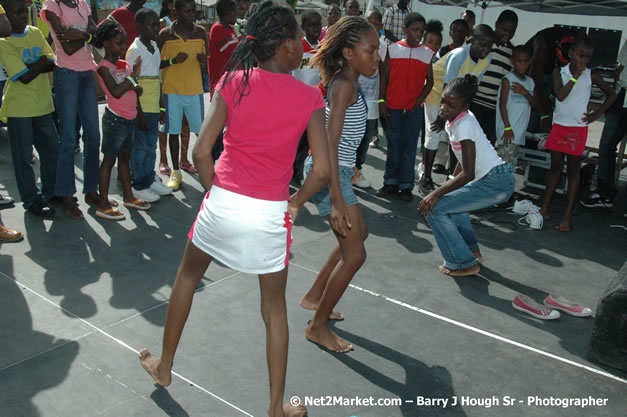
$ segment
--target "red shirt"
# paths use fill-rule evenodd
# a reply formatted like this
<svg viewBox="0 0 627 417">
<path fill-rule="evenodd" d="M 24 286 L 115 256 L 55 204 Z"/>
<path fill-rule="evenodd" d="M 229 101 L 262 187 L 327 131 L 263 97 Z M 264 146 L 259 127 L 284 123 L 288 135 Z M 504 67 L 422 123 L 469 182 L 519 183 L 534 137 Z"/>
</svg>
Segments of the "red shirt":
<svg viewBox="0 0 627 417">
<path fill-rule="evenodd" d="M 138 31 L 135 24 L 135 12 L 129 10 L 127 6 L 123 6 L 110 13 L 110 14 L 123 28 L 126 33 L 127 37 L 127 46 L 128 48 L 139 35 Z"/>
<path fill-rule="evenodd" d="M 209 35 L 209 68 L 210 90 L 212 96 L 216 86 L 220 80 L 226 64 L 232 55 L 239 42 L 237 35 L 234 29 L 231 25 L 227 27 L 219 23 L 215 23 L 211 28 Z"/>
<path fill-rule="evenodd" d="M 426 77 L 429 66 L 434 53 L 431 49 L 423 45 L 412 48 L 404 41 L 400 41 L 388 46 L 388 54 L 390 61 L 390 68 L 386 99 L 387 107 L 397 110 L 410 110 L 414 105 L 416 100 L 423 91 Z"/>
</svg>

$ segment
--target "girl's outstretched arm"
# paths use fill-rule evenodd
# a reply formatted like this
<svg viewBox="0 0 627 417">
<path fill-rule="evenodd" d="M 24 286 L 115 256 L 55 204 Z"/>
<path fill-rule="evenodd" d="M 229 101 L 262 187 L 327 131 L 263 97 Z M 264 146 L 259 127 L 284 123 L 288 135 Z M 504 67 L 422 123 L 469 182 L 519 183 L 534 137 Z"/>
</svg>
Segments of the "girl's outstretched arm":
<svg viewBox="0 0 627 417">
<path fill-rule="evenodd" d="M 582 121 L 589 124 L 593 122 L 598 119 L 598 117 L 606 112 L 614 102 L 617 96 L 615 90 L 608 85 L 596 72 L 591 72 L 591 80 L 594 85 L 596 85 L 605 93 L 606 99 L 602 105 L 594 112 L 586 112 Z"/>
<path fill-rule="evenodd" d="M 338 149 L 342 130 L 344 125 L 345 113 L 347 108 L 356 101 L 356 92 L 351 82 L 342 77 L 336 77 L 329 86 L 327 93 L 327 98 L 330 103 L 330 113 L 328 118 L 327 129 L 329 148 L 329 166 L 330 170 L 329 187 L 332 205 L 332 210 L 329 216 L 331 225 L 334 231 L 341 236 L 345 236 L 350 228 L 352 227 L 348 209 L 342 195 L 339 180 L 339 168 Z"/>
<path fill-rule="evenodd" d="M 218 90 L 216 90 L 212 99 L 206 116 L 192 152 L 192 159 L 200 177 L 202 183 L 207 191 L 211 189 L 214 172 L 214 163 L 212 155 L 212 150 L 220 134 L 223 130 L 228 114 L 228 109 Z"/>
<path fill-rule="evenodd" d="M 475 175 L 475 167 L 476 151 L 475 142 L 469 139 L 461 140 L 462 152 L 462 161 L 457 165 L 456 172 L 461 168 L 461 171 L 452 180 L 448 181 L 425 197 L 419 204 L 418 211 L 422 213 L 427 217 L 431 214 L 435 214 L 434 207 L 440 197 L 462 187 L 474 179 Z"/>
<path fill-rule="evenodd" d="M 324 109 L 320 108 L 313 112 L 307 126 L 307 134 L 309 146 L 311 150 L 312 157 L 315 162 L 311 172 L 300 189 L 290 197 L 288 208 L 291 214 L 293 220 L 295 220 L 299 210 L 305 202 L 311 199 L 315 193 L 319 191 L 329 181 L 329 154 L 327 134 L 324 124 Z"/>
</svg>

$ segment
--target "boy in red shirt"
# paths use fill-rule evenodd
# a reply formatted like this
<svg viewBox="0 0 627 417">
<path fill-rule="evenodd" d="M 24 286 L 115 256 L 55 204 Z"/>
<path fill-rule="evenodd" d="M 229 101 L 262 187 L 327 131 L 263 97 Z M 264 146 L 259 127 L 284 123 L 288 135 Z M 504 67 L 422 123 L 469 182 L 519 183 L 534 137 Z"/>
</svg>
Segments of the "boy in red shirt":
<svg viewBox="0 0 627 417">
<path fill-rule="evenodd" d="M 214 24 L 210 30 L 209 39 L 209 68 L 210 92 L 212 96 L 228 61 L 232 55 L 239 42 L 237 35 L 233 26 L 236 22 L 237 14 L 237 6 L 235 2 L 231 0 L 219 0 L 216 5 L 216 11 L 219 17 L 219 22 Z"/>
<path fill-rule="evenodd" d="M 120 7 L 111 12 L 110 16 L 114 18 L 122 27 L 126 33 L 127 39 L 126 45 L 130 46 L 139 35 L 138 29 L 136 28 L 135 19 L 136 12 L 143 7 L 147 0 L 131 0 L 128 5 Z"/>
<path fill-rule="evenodd" d="M 381 99 L 386 100 L 381 104 L 380 114 L 387 118 L 387 134 L 388 146 L 383 187 L 377 191 L 377 196 L 384 197 L 399 194 L 402 200 L 410 202 L 413 198 L 412 191 L 415 179 L 414 169 L 418 140 L 424 115 L 422 104 L 433 87 L 433 77 L 431 63 L 434 53 L 430 48 L 421 44 L 426 24 L 424 17 L 417 13 L 410 13 L 404 18 L 403 30 L 406 38 L 388 46 L 388 57 L 383 68 L 380 89 Z"/>
</svg>

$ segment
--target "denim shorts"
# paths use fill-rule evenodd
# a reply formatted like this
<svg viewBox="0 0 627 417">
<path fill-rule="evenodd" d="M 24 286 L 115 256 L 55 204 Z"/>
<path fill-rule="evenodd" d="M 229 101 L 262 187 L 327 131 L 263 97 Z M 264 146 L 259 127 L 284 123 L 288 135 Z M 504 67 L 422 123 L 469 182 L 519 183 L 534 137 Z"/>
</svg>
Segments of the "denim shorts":
<svg viewBox="0 0 627 417">
<path fill-rule="evenodd" d="M 345 166 L 339 166 L 338 169 L 341 192 L 346 205 L 349 206 L 357 204 L 358 202 L 353 190 L 352 183 L 353 169 Z M 314 195 L 312 199 L 318 210 L 320 216 L 328 216 L 331 212 L 331 200 L 328 183 L 315 195 Z M 312 170 L 313 162 L 311 155 L 305 160 L 304 177 L 306 178 Z"/>
<path fill-rule="evenodd" d="M 135 119 L 130 120 L 117 116 L 106 107 L 102 119 L 102 133 L 103 133 L 101 150 L 105 157 L 116 158 L 119 151 L 124 150 L 131 151 L 135 128 L 136 123 Z"/>
</svg>

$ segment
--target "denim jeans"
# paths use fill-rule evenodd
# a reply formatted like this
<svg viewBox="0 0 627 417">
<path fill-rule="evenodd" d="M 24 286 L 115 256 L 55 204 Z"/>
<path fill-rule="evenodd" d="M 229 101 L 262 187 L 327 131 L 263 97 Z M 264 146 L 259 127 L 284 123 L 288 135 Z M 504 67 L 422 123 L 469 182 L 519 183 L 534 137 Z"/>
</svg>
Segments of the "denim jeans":
<svg viewBox="0 0 627 417">
<path fill-rule="evenodd" d="M 613 198 L 614 188 L 614 177 L 616 165 L 616 149 L 626 132 L 627 124 L 627 109 L 622 108 L 625 97 L 625 91 L 624 87 L 619 93 L 617 99 L 607 113 L 600 141 L 599 150 L 598 180 L 599 194 L 604 198 Z"/>
<path fill-rule="evenodd" d="M 37 188 L 35 175 L 32 165 L 33 145 L 40 156 L 40 174 L 44 199 L 50 199 L 55 196 L 55 187 L 58 147 L 58 135 L 51 112 L 50 114 L 36 117 L 8 117 L 8 133 L 17 185 L 24 208 L 28 209 L 34 202 L 42 198 L 42 192 Z"/>
<path fill-rule="evenodd" d="M 159 113 L 143 113 L 148 126 L 148 130 L 142 130 L 137 122 L 135 129 L 135 134 L 132 147 L 131 156 L 132 183 L 134 188 L 138 190 L 148 189 L 154 181 L 156 157 L 156 150 L 158 138 L 159 117 Z"/>
<path fill-rule="evenodd" d="M 415 164 L 418 140 L 424 116 L 424 109 L 421 107 L 414 111 L 409 111 L 388 109 L 388 115 L 386 135 L 388 144 L 386 161 L 384 173 L 384 185 L 398 185 L 401 190 L 407 189 L 412 190 L 414 186 L 415 178 Z"/>
<path fill-rule="evenodd" d="M 435 215 L 429 214 L 427 219 L 437 243 L 444 258 L 444 266 L 452 270 L 467 268 L 473 266 L 477 261 L 472 252 L 478 250 L 478 245 L 470 219 L 469 212 L 492 206 L 508 200 L 514 191 L 515 181 L 514 175 L 510 172 L 495 173 L 491 171 L 482 178 L 477 181 L 467 184 L 463 187 L 442 196 L 434 207 Z"/>
<path fill-rule="evenodd" d="M 74 169 L 74 151 L 76 143 L 76 131 L 77 113 L 80 118 L 83 129 L 83 172 L 84 176 L 83 193 L 97 192 L 98 187 L 100 136 L 96 90 L 93 71 L 74 71 L 66 68 L 54 67 L 54 73 L 55 95 L 54 100 L 59 119 L 59 143 L 57 167 L 56 190 L 55 194 L 62 197 L 71 196 L 76 193 L 76 189 Z"/>
</svg>

